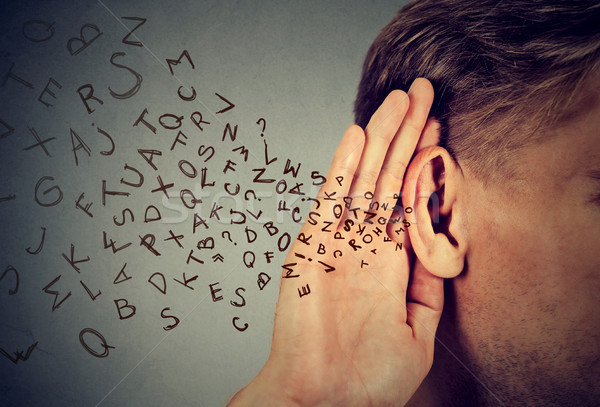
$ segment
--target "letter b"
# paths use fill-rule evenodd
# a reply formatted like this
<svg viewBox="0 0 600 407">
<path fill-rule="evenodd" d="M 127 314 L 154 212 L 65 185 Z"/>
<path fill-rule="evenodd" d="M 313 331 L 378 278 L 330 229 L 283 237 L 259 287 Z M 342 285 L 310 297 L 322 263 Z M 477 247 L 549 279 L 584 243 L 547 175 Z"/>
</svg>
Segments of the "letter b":
<svg viewBox="0 0 600 407">
<path fill-rule="evenodd" d="M 131 317 L 136 314 L 136 309 L 134 305 L 129 305 L 127 300 L 125 299 L 116 299 L 118 300 L 114 300 L 115 305 L 116 305 L 120 320 L 127 319 Z M 128 314 L 125 315 L 120 311 L 125 308 L 129 308 Z M 120 301 L 125 303 L 123 305 L 119 305 Z"/>
</svg>

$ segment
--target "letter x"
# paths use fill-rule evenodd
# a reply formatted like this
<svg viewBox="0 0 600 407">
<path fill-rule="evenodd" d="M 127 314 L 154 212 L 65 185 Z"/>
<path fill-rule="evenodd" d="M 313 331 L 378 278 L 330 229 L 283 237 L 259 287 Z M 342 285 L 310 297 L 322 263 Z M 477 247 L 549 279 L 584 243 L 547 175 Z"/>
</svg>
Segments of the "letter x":
<svg viewBox="0 0 600 407">
<path fill-rule="evenodd" d="M 34 138 L 39 142 L 23 149 L 24 150 L 29 150 L 34 148 L 38 146 L 41 146 L 45 153 L 48 157 L 51 157 L 51 155 L 44 144 L 57 138 L 51 137 L 41 141 L 37 133 L 34 128 L 29 128 L 28 126 L 28 128 L 34 137 Z"/>
</svg>

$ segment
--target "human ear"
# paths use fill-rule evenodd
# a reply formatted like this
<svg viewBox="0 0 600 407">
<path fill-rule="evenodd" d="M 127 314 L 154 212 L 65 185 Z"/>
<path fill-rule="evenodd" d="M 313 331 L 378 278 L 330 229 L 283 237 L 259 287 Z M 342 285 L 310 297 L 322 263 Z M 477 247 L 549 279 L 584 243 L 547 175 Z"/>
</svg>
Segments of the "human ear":
<svg viewBox="0 0 600 407">
<path fill-rule="evenodd" d="M 430 145 L 423 148 L 416 154 L 407 170 L 402 191 L 402 200 L 406 218 L 410 225 L 407 229 L 413 250 L 421 263 L 430 273 L 439 277 L 450 278 L 457 276 L 463 270 L 467 242 L 465 230 L 465 210 L 461 194 L 463 177 L 460 167 L 445 149 L 436 145 Z M 409 206 L 413 210 L 408 212 Z"/>
</svg>

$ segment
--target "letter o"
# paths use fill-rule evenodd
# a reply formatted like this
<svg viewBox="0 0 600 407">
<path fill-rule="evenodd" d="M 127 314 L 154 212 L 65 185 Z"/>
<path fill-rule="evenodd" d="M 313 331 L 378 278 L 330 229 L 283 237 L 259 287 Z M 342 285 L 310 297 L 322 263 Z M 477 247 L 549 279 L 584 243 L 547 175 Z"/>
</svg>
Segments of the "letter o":
<svg viewBox="0 0 600 407">
<path fill-rule="evenodd" d="M 286 179 L 281 179 L 277 184 L 275 188 L 277 194 L 283 194 L 287 189 L 287 184 L 285 180 Z M 283 185 L 283 188 L 280 192 L 280 185 Z"/>
<path fill-rule="evenodd" d="M 341 204 L 335 204 L 333 208 L 333 213 L 336 219 L 338 219 L 341 217 L 342 213 L 342 208 Z"/>
<path fill-rule="evenodd" d="M 181 172 L 185 175 L 190 178 L 194 178 L 198 175 L 196 168 L 189 161 L 185 160 L 180 160 L 178 164 L 178 166 Z M 183 167 L 185 163 L 187 165 L 191 168 L 192 172 L 187 172 Z"/>
<path fill-rule="evenodd" d="M 291 237 L 289 233 L 285 232 L 279 237 L 278 242 L 278 248 L 280 252 L 282 252 L 286 250 L 289 246 L 291 242 Z M 282 241 L 285 236 L 286 240 L 285 245 L 282 246 Z"/>
</svg>

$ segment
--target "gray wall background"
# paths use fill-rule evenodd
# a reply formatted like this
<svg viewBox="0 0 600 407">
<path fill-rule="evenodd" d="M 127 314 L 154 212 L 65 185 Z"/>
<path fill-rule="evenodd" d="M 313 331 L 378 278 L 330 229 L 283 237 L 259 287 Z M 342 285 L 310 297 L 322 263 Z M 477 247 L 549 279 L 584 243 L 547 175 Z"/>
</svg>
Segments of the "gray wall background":
<svg viewBox="0 0 600 407">
<path fill-rule="evenodd" d="M 0 405 L 222 405 L 260 370 L 268 355 L 281 266 L 288 236 L 294 238 L 301 224 L 293 221 L 291 211 L 278 211 L 282 202 L 303 217 L 310 206 L 304 197 L 317 192 L 311 173 L 325 174 L 337 142 L 352 119 L 352 105 L 367 47 L 401 5 L 391 1 L 255 1 L 91 1 L 4 2 L 1 7 L 0 68 L 0 237 Z M 80 52 L 71 56 L 66 44 L 88 23 L 103 33 Z M 76 89 L 89 83 L 102 103 L 89 100 L 89 114 Z M 139 90 L 129 98 L 113 98 L 108 88 L 122 94 L 136 85 L 135 73 L 110 63 L 116 62 L 143 77 Z M 203 201 L 191 210 L 184 206 L 179 196 L 184 188 Z M 183 116 L 180 128 L 170 130 L 159 123 L 164 114 Z M 142 17 L 147 20 L 128 39 L 143 43 L 142 47 L 121 42 L 139 22 L 122 17 Z M 138 153 L 138 149 L 158 150 L 163 154 L 154 156 L 155 171 Z M 166 59 L 176 59 L 187 49 L 194 68 L 185 59 L 170 72 Z M 145 210 L 151 204 L 161 213 L 161 220 L 145 223 Z M 135 314 L 121 320 L 117 304 L 135 306 Z M 156 255 L 139 243 L 144 236 L 154 236 Z M 115 253 L 104 245 L 104 234 L 118 246 L 132 244 Z M 156 134 L 143 124 L 132 126 L 146 108 L 145 120 L 156 128 Z M 206 123 L 201 131 L 189 117 L 199 111 Z M 183 94 L 196 90 L 196 100 L 184 101 L 176 93 L 181 86 Z M 138 176 L 125 165 L 140 172 L 145 179 L 140 187 L 129 186 Z M 240 194 L 229 196 L 223 184 L 240 185 Z M 159 175 L 164 184 L 173 183 L 166 193 L 156 191 Z M 37 200 L 46 204 L 56 201 L 59 186 L 63 200 L 51 207 L 35 203 L 38 184 Z M 259 168 L 272 183 L 253 182 Z M 193 232 L 194 212 L 207 221 Z M 87 42 L 98 33 L 90 26 L 82 31 Z M 90 204 L 91 217 L 75 205 L 82 193 L 81 205 Z M 223 133 L 227 125 L 237 129 L 235 141 Z M 93 356 L 104 352 L 100 334 L 110 346 L 106 358 Z M 108 190 L 130 194 L 102 196 L 103 180 Z M 197 153 L 200 146 L 215 148 L 215 155 Z M 209 216 L 214 205 L 222 206 L 219 219 Z M 181 237 L 182 248 L 168 238 L 171 231 Z M 245 224 L 231 224 L 242 220 L 229 209 L 247 214 Z M 236 105 L 224 113 L 216 113 L 228 106 L 216 93 Z M 122 268 L 130 279 L 114 284 Z M 70 266 L 69 261 L 73 244 L 75 260 L 90 259 Z M 299 171 L 284 174 L 287 160 Z M 175 127 L 173 117 L 163 116 L 164 125 Z M 51 77 L 58 83 L 47 86 L 55 96 L 43 92 Z M 247 162 L 237 149 L 242 146 L 249 150 Z M 185 170 L 195 178 L 184 175 L 177 164 L 183 159 Z M 215 186 L 202 185 L 202 167 L 209 182 Z M 242 196 L 249 188 L 255 191 L 257 198 Z M 179 318 L 176 328 L 164 330 L 176 320 L 160 314 Z M 108 133 L 115 143 L 114 153 L 109 140 L 98 129 Z M 289 192 L 297 183 L 304 196 Z M 33 132 L 47 142 L 38 147 Z M 230 159 L 236 169 L 222 172 Z M 235 316 L 239 327 L 248 326 L 242 333 L 233 326 Z M 132 211 L 121 227 L 124 209 Z M 269 159 L 278 158 L 267 165 L 265 159 L 265 142 Z M 73 152 L 79 143 L 73 132 L 86 144 Z M 46 234 L 40 252 L 33 255 L 42 238 Z M 209 248 L 199 249 L 197 243 L 204 240 Z M 121 308 L 123 318 L 133 309 Z M 188 259 L 189 252 L 203 263 Z M 263 213 L 255 220 L 248 213 Z M 267 282 L 261 290 L 258 277 Z M 180 130 L 180 141 L 171 148 Z M 83 43 L 73 41 L 73 50 Z M 269 263 L 265 253 L 273 252 Z"/>
</svg>

